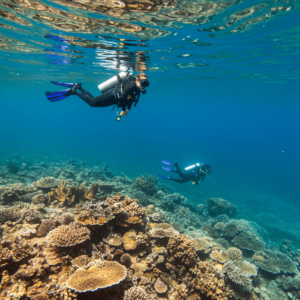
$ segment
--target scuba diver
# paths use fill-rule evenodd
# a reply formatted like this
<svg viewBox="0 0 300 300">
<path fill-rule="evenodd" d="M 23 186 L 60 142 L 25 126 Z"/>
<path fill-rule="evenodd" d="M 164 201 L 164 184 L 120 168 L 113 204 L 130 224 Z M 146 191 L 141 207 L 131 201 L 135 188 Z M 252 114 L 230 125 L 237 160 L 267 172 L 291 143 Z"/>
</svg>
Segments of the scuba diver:
<svg viewBox="0 0 300 300">
<path fill-rule="evenodd" d="M 195 164 L 185 168 L 185 171 L 190 173 L 184 174 L 183 174 L 177 163 L 170 162 L 166 161 L 162 161 L 162 162 L 165 166 L 161 167 L 165 170 L 169 172 L 173 172 L 179 174 L 179 175 L 181 179 L 176 179 L 171 176 L 168 177 L 164 177 L 158 174 L 160 178 L 169 180 L 174 181 L 180 183 L 185 183 L 189 181 L 193 180 L 193 184 L 194 184 L 198 185 L 199 183 L 204 181 L 206 174 L 210 175 L 211 169 L 211 167 L 207 164 L 205 165 L 197 163 Z M 169 168 L 169 166 L 173 166 L 177 169 L 175 170 Z"/>
<path fill-rule="evenodd" d="M 126 116 L 131 108 L 132 104 L 136 107 L 141 93 L 145 94 L 146 92 L 145 88 L 150 85 L 147 75 L 144 73 L 140 73 L 135 76 L 127 72 L 121 72 L 98 86 L 99 90 L 103 93 L 101 95 L 94 97 L 89 92 L 82 88 L 82 83 L 69 83 L 55 82 L 51 81 L 52 84 L 68 87 L 68 89 L 55 92 L 46 92 L 46 96 L 50 102 L 60 101 L 72 95 L 76 95 L 92 107 L 107 107 L 112 105 L 123 108 L 120 114 L 117 118 L 119 122 L 122 116 Z"/>
</svg>

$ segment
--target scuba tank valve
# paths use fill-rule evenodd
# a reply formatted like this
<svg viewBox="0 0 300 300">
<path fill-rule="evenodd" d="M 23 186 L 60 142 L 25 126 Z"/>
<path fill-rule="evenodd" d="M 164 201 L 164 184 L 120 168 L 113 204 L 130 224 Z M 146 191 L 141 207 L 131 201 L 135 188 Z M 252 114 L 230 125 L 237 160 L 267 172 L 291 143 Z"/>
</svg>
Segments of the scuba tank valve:
<svg viewBox="0 0 300 300">
<path fill-rule="evenodd" d="M 102 83 L 98 85 L 99 90 L 103 93 L 119 84 L 120 84 L 127 78 L 128 74 L 127 72 L 120 72 L 120 73 L 116 75 Z"/>
<path fill-rule="evenodd" d="M 185 170 L 186 172 L 194 170 L 195 168 L 199 168 L 202 164 L 196 163 L 196 164 L 186 167 Z"/>
</svg>

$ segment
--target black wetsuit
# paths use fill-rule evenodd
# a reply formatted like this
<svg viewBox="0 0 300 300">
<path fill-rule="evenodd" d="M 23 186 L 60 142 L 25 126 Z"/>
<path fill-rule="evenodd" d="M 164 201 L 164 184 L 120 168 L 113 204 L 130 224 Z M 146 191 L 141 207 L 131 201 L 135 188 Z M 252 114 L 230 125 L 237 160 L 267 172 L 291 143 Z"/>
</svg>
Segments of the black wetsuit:
<svg viewBox="0 0 300 300">
<path fill-rule="evenodd" d="M 81 87 L 77 87 L 81 92 L 76 91 L 78 90 L 73 91 L 73 95 L 77 95 L 88 104 L 92 107 L 107 107 L 112 105 L 116 105 L 121 108 L 124 112 L 126 109 L 130 110 L 133 103 L 135 102 L 135 107 L 139 99 L 141 91 L 137 86 L 135 81 L 128 82 L 124 82 L 122 85 L 122 92 L 121 89 L 121 85 L 118 86 L 100 95 L 95 97 L 90 93 Z"/>
<path fill-rule="evenodd" d="M 197 168 L 186 174 L 183 174 L 181 170 L 178 165 L 179 164 L 175 164 L 176 170 L 171 171 L 174 172 L 178 174 L 182 178 L 180 179 L 173 179 L 171 176 L 170 180 L 180 183 L 185 183 L 192 180 L 196 183 L 194 184 L 199 184 L 199 183 L 202 178 L 202 183 L 204 179 L 206 174 L 204 171 L 201 171 L 201 168 Z"/>
</svg>

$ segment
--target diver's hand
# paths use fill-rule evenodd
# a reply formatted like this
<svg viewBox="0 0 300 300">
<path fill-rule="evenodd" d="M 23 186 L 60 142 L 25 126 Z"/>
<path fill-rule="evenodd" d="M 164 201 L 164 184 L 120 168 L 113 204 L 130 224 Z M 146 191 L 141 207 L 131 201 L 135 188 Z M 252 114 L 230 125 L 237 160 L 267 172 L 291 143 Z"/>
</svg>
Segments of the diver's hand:
<svg viewBox="0 0 300 300">
<path fill-rule="evenodd" d="M 129 109 L 125 109 L 127 110 L 121 112 L 120 115 L 123 116 L 127 116 L 128 114 Z"/>
</svg>

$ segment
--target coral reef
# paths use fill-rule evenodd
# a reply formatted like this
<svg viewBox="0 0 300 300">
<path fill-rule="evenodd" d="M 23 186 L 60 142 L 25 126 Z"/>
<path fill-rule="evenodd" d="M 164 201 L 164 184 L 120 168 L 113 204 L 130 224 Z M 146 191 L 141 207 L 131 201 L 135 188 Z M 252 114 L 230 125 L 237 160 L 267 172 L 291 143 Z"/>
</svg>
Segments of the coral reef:
<svg viewBox="0 0 300 300">
<path fill-rule="evenodd" d="M 273 251 L 266 249 L 263 251 L 259 251 L 254 254 L 252 260 L 253 258 L 254 263 L 262 269 L 266 271 L 274 274 L 282 272 L 287 273 L 293 273 L 297 272 L 297 268 L 295 263 L 286 255 L 282 253 L 277 251 Z"/>
<path fill-rule="evenodd" d="M 148 195 L 153 195 L 156 191 L 156 186 L 158 178 L 155 179 L 155 176 L 149 175 L 147 173 L 145 178 L 142 174 L 142 176 L 136 178 L 134 184 L 136 187 Z"/>
<path fill-rule="evenodd" d="M 209 214 L 214 217 L 219 215 L 226 214 L 228 217 L 233 218 L 238 214 L 238 212 L 236 206 L 232 204 L 228 201 L 221 198 L 210 198 L 206 200 L 206 202 L 208 209 Z"/>
<path fill-rule="evenodd" d="M 234 218 L 237 212 L 236 207 L 220 197 L 207 199 L 206 205 L 199 203 L 196 208 L 185 196 L 173 192 L 168 186 L 158 185 L 154 176 L 138 177 L 135 181 L 124 174 L 115 175 L 106 165 L 91 165 L 71 159 L 64 163 L 49 160 L 33 165 L 17 161 L 18 174 L 0 170 L 2 179 L 0 189 L 1 200 L 0 221 L 0 265 L 2 276 L 0 288 L 0 299 L 66 300 L 95 299 L 134 300 L 134 299 L 169 300 L 231 299 L 240 300 L 299 299 L 300 251 L 287 239 L 277 244 L 269 238 L 268 233 L 254 222 Z M 198 201 L 205 203 L 201 193 Z M 52 189 L 46 192 L 41 186 Z M 22 184 L 18 181 L 22 176 Z"/>
<path fill-rule="evenodd" d="M 125 279 L 126 275 L 126 268 L 117 262 L 113 261 L 106 261 L 103 267 L 100 268 L 96 266 L 93 266 L 86 270 L 80 269 L 76 271 L 71 275 L 66 283 L 66 285 L 68 288 L 78 292 L 96 291 L 98 289 L 102 289 L 118 284 Z"/>
<path fill-rule="evenodd" d="M 201 262 L 196 263 L 198 264 L 191 269 L 192 274 L 194 274 L 196 278 L 193 281 L 193 286 L 203 294 L 208 297 L 215 300 L 226 300 L 232 296 L 232 291 L 226 287 L 223 273 L 218 271 L 213 265 L 208 262 Z"/>
<path fill-rule="evenodd" d="M 84 227 L 78 223 L 74 222 L 68 225 L 62 225 L 53 230 L 49 232 L 46 238 L 46 242 L 51 244 L 51 246 L 62 247 L 68 247 L 80 244 L 90 238 L 90 231 L 88 228 Z"/>
</svg>

